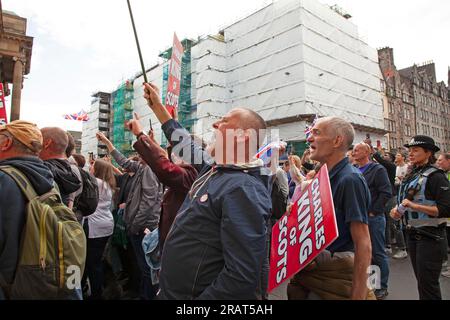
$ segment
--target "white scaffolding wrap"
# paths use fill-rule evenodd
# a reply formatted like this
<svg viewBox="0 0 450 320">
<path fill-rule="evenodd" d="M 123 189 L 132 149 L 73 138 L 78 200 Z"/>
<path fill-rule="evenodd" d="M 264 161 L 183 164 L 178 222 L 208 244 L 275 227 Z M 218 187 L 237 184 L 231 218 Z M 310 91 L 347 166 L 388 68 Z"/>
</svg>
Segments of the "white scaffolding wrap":
<svg viewBox="0 0 450 320">
<path fill-rule="evenodd" d="M 243 105 L 258 111 L 267 120 L 280 120 L 298 115 L 318 114 L 322 116 L 335 115 L 345 118 L 353 123 L 383 130 L 383 121 L 380 88 L 381 75 L 379 69 L 377 52 L 359 38 L 356 26 L 326 6 L 313 0 L 295 1 L 282 0 L 274 3 L 225 29 L 225 41 L 227 46 L 228 66 L 227 84 L 231 94 L 230 99 L 231 106 Z"/>
<path fill-rule="evenodd" d="M 370 131 L 380 133 L 375 137 L 384 142 L 381 135 L 384 127 L 380 82 L 382 78 L 378 63 L 378 55 L 376 50 L 360 39 L 357 26 L 328 7 L 314 0 L 279 0 L 222 30 L 223 37 L 207 37 L 198 41 L 191 49 L 191 87 L 192 105 L 197 106 L 192 117 L 198 119 L 194 129 L 195 133 L 208 135 L 214 122 L 232 108 L 240 106 L 256 110 L 265 120 L 283 124 L 278 126 L 282 139 L 304 140 L 305 116 L 314 115 L 343 117 L 361 128 L 366 128 Z M 156 124 L 156 119 L 143 100 L 141 84 L 143 79 L 135 79 L 134 109 L 144 117 L 142 121 L 147 130 L 149 117 Z M 163 65 L 161 65 L 149 72 L 149 79 L 162 88 Z M 366 133 L 357 131 L 357 139 L 364 138 Z M 156 130 L 161 130 L 158 125 L 153 125 Z"/>
<path fill-rule="evenodd" d="M 144 98 L 143 84 L 144 80 L 143 76 L 142 76 L 134 80 L 134 97 L 132 102 L 134 111 L 140 116 L 140 123 L 142 124 L 144 132 L 148 132 L 150 129 L 150 119 L 153 127 L 155 140 L 159 143 L 161 143 L 162 132 L 161 125 L 159 121 L 153 112 L 147 104 L 147 102 Z M 147 77 L 149 81 L 157 86 L 162 90 L 163 86 L 163 72 L 164 64 L 161 64 L 154 67 L 147 73 Z"/>
<path fill-rule="evenodd" d="M 81 150 L 81 154 L 85 156 L 87 160 L 91 151 L 96 157 L 98 154 L 98 141 L 95 134 L 99 131 L 99 117 L 100 101 L 96 99 L 93 102 L 88 113 L 89 121 L 83 123 L 82 127 Z"/>
</svg>

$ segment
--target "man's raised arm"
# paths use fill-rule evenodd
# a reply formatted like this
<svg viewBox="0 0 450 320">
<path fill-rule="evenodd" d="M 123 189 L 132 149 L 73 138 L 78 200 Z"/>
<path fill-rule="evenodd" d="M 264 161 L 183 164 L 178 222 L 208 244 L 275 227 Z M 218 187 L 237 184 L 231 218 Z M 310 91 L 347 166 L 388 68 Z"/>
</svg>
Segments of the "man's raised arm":
<svg viewBox="0 0 450 320">
<path fill-rule="evenodd" d="M 144 83 L 144 97 L 147 101 L 149 106 L 155 114 L 162 126 L 161 127 L 166 137 L 173 147 L 173 151 L 178 157 L 183 159 L 186 162 L 196 167 L 197 171 L 201 172 L 203 168 L 208 165 L 212 165 L 214 162 L 207 152 L 202 149 L 201 146 L 197 145 L 191 137 L 189 132 L 181 126 L 178 122 L 173 119 L 168 111 L 161 102 L 159 94 L 159 90 L 154 84 Z"/>
</svg>

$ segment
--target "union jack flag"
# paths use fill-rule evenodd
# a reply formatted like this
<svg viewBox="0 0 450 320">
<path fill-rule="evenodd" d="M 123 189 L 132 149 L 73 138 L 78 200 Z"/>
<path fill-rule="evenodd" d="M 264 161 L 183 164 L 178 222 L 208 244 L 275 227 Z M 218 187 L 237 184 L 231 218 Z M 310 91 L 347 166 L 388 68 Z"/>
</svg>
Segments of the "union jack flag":
<svg viewBox="0 0 450 320">
<path fill-rule="evenodd" d="M 274 151 L 276 149 L 280 150 L 281 146 L 286 146 L 286 143 L 282 141 L 274 141 L 276 142 L 272 142 L 265 145 L 259 149 L 255 156 L 256 159 L 260 159 L 263 160 L 264 164 L 266 164 L 270 163 Z"/>
<path fill-rule="evenodd" d="M 88 113 L 83 110 L 81 110 L 81 111 L 77 113 L 69 114 L 64 115 L 64 119 L 69 120 L 86 122 L 89 121 Z"/>
<path fill-rule="evenodd" d="M 312 132 L 313 127 L 314 127 L 317 122 L 319 118 L 318 117 L 316 113 L 315 118 L 313 122 L 310 126 L 307 125 L 305 129 L 306 140 L 308 140 Z"/>
</svg>

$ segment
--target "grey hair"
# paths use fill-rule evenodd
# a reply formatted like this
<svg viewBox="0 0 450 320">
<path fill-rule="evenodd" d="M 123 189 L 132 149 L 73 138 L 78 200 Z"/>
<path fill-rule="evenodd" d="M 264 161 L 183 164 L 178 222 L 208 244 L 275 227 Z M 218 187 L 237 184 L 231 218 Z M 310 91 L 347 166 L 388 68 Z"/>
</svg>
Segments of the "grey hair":
<svg viewBox="0 0 450 320">
<path fill-rule="evenodd" d="M 42 149 L 42 144 L 36 141 L 31 142 L 32 146 L 33 149 L 30 148 L 17 139 L 13 136 L 7 132 L 6 136 L 11 139 L 12 139 L 12 147 L 15 151 L 16 152 L 22 154 L 26 156 L 38 156 L 40 152 Z"/>
<path fill-rule="evenodd" d="M 450 160 L 450 152 L 444 152 L 446 153 L 442 153 L 440 154 L 446 158 L 446 160 Z"/>
<path fill-rule="evenodd" d="M 327 131 L 330 133 L 335 135 L 335 137 L 339 136 L 343 137 L 343 143 L 342 150 L 347 151 L 352 145 L 354 141 L 355 135 L 355 131 L 352 125 L 347 121 L 341 118 L 337 117 L 327 117 L 319 119 L 327 124 Z"/>
<path fill-rule="evenodd" d="M 26 155 L 38 156 L 41 150 L 42 150 L 42 145 L 38 142 L 34 141 L 30 144 L 32 144 L 33 150 L 28 147 L 15 138 L 13 137 L 12 136 L 13 142 L 13 147 L 16 151 Z"/>
</svg>

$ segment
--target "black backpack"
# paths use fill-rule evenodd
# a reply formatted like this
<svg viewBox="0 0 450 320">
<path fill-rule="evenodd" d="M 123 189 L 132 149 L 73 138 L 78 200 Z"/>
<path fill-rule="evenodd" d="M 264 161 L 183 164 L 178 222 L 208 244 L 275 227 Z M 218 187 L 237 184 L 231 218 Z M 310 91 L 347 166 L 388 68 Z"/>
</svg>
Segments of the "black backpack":
<svg viewBox="0 0 450 320">
<path fill-rule="evenodd" d="M 271 194 L 272 204 L 272 218 L 273 220 L 277 220 L 281 218 L 286 212 L 287 206 L 287 198 L 283 193 L 279 185 L 278 179 L 275 178 L 273 185 Z"/>
<path fill-rule="evenodd" d="M 83 189 L 80 195 L 77 196 L 74 201 L 74 211 L 78 211 L 84 216 L 88 216 L 94 213 L 97 207 L 99 199 L 99 191 L 97 182 L 96 178 L 84 170 L 83 169 L 79 169 L 82 180 Z"/>
</svg>

